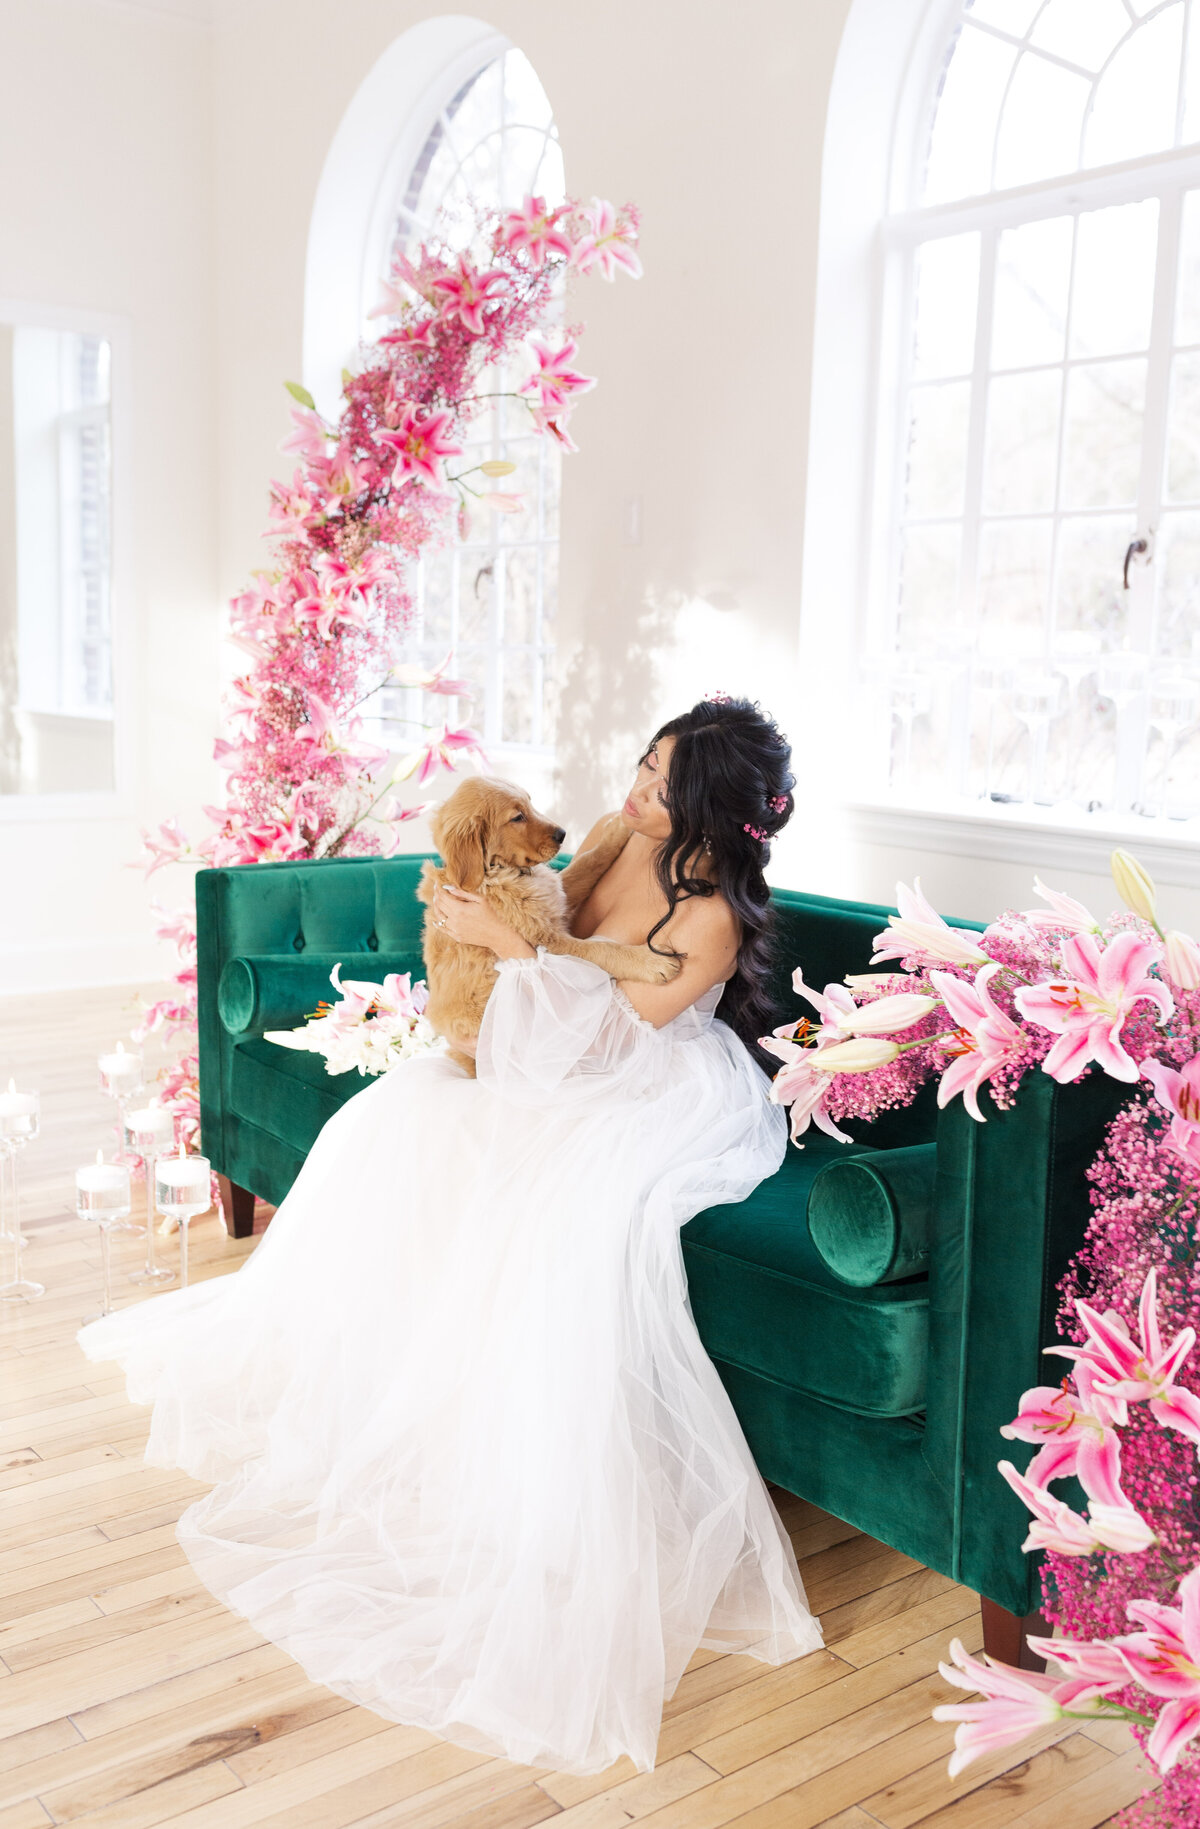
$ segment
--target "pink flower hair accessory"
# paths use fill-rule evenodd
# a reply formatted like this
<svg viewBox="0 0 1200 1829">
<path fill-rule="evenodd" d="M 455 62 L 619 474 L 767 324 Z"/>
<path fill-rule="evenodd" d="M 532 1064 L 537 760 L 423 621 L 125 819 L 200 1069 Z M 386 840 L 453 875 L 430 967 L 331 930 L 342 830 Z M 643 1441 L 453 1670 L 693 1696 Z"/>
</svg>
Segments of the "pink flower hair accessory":
<svg viewBox="0 0 1200 1829">
<path fill-rule="evenodd" d="M 768 834 L 764 831 L 748 823 L 743 825 L 743 831 L 760 841 L 765 843 L 768 839 Z"/>
</svg>

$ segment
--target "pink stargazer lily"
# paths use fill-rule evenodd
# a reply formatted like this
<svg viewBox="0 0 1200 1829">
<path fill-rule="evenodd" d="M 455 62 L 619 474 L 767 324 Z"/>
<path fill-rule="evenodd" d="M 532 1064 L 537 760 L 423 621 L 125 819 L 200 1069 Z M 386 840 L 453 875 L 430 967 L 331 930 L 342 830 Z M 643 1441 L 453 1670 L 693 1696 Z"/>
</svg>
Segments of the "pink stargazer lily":
<svg viewBox="0 0 1200 1829">
<path fill-rule="evenodd" d="M 1083 904 L 1066 894 L 1048 888 L 1035 875 L 1034 890 L 1050 904 L 1050 908 L 1022 911 L 1022 917 L 1029 925 L 1042 930 L 1066 930 L 1077 933 L 1100 933 L 1099 924 Z"/>
<path fill-rule="evenodd" d="M 539 366 L 521 388 L 522 393 L 538 393 L 540 407 L 545 411 L 554 412 L 566 407 L 573 396 L 591 389 L 596 385 L 595 378 L 581 374 L 570 366 L 576 356 L 578 344 L 570 337 L 558 349 L 538 338 L 532 336 L 529 340 Z"/>
<path fill-rule="evenodd" d="M 153 834 L 148 828 L 141 828 L 140 832 L 147 861 L 144 874 L 146 878 L 164 865 L 177 861 L 188 853 L 189 846 L 187 838 L 176 819 L 172 818 L 160 823 L 157 834 Z"/>
<path fill-rule="evenodd" d="M 977 937 L 966 930 L 949 927 L 920 891 L 920 878 L 915 878 L 912 890 L 902 883 L 897 883 L 897 915 L 889 916 L 887 929 L 875 938 L 872 966 L 893 958 L 901 959 L 914 954 L 946 963 L 981 965 L 988 963 L 988 955 L 979 944 Z"/>
<path fill-rule="evenodd" d="M 973 986 L 948 973 L 932 971 L 928 974 L 958 1032 L 957 1039 L 940 1044 L 957 1056 L 940 1076 L 937 1100 L 940 1109 L 961 1092 L 966 1110 L 976 1121 L 985 1121 L 978 1104 L 979 1089 L 1007 1062 L 1017 1056 L 1025 1042 L 1021 1027 L 995 1004 L 989 989 L 993 977 L 1004 968 L 994 961 L 979 968 Z"/>
<path fill-rule="evenodd" d="M 592 207 L 584 211 L 586 231 L 575 243 L 572 260 L 580 274 L 598 269 L 604 279 L 612 281 L 620 269 L 635 278 L 640 277 L 643 269 L 636 248 L 638 225 L 636 214 L 630 210 L 617 211 L 610 202 L 594 197 Z"/>
<path fill-rule="evenodd" d="M 567 452 L 576 452 L 579 448 L 568 431 L 564 414 L 553 415 L 538 405 L 530 409 L 533 422 L 539 432 L 551 435 Z"/>
<path fill-rule="evenodd" d="M 1060 1344 L 1047 1348 L 1048 1353 L 1072 1359 L 1088 1368 L 1093 1390 L 1108 1398 L 1147 1403 L 1155 1420 L 1200 1444 L 1200 1398 L 1175 1382 L 1196 1341 L 1196 1331 L 1190 1326 L 1183 1328 L 1168 1345 L 1163 1343 L 1157 1315 L 1156 1268 L 1152 1267 L 1145 1278 L 1139 1302 L 1140 1340 L 1132 1335 L 1125 1319 L 1113 1309 L 1101 1313 L 1084 1301 L 1076 1299 L 1075 1306 L 1088 1338 L 1084 1347 Z"/>
<path fill-rule="evenodd" d="M 396 783 L 414 776 L 418 785 L 423 785 L 442 767 L 452 771 L 457 765 L 454 752 L 461 751 L 478 756 L 481 762 L 486 763 L 487 759 L 479 733 L 469 727 L 453 729 L 444 723 L 426 744 L 397 766 L 392 778 Z"/>
<path fill-rule="evenodd" d="M 456 270 L 433 279 L 432 288 L 440 302 L 442 318 L 447 321 L 457 319 L 472 336 L 482 336 L 486 327 L 484 310 L 509 284 L 507 275 L 500 269 L 479 270 L 473 267 L 464 255 L 459 255 Z"/>
<path fill-rule="evenodd" d="M 321 416 L 313 409 L 296 405 L 291 408 L 293 430 L 281 443 L 279 449 L 286 453 L 294 453 L 309 459 L 323 459 L 326 453 L 329 434 Z"/>
<path fill-rule="evenodd" d="M 525 253 L 535 268 L 541 271 L 548 256 L 555 253 L 569 259 L 574 245 L 560 224 L 567 213 L 566 205 L 551 210 L 543 197 L 527 194 L 520 208 L 509 211 L 502 218 L 497 234 L 498 245 Z"/>
<path fill-rule="evenodd" d="M 951 1780 L 975 1759 L 991 1751 L 1015 1743 L 1069 1713 L 1093 1715 L 1100 1711 L 1087 1707 L 1113 1689 L 1126 1686 L 1125 1672 L 1103 1683 L 1082 1675 L 1060 1680 L 1041 1673 L 1018 1670 L 995 1661 L 985 1653 L 982 1660 L 968 1654 L 959 1639 L 953 1639 L 949 1648 L 951 1663 L 939 1663 L 939 1671 L 945 1681 L 961 1689 L 979 1693 L 984 1699 L 976 1703 L 939 1705 L 932 1710 L 934 1720 L 956 1722 L 955 1747 L 948 1769 Z"/>
<path fill-rule="evenodd" d="M 839 1042 L 852 1036 L 893 1034 L 909 1028 L 936 1007 L 937 999 L 923 994 L 907 992 L 882 997 L 859 1005 L 846 986 L 836 983 L 827 984 L 823 993 L 817 992 L 805 982 L 802 968 L 796 968 L 792 980 L 792 990 L 812 1004 L 821 1019 L 816 1032 L 818 1046 Z M 781 1025 L 774 1033 L 780 1037 L 795 1034 L 798 1024 Z"/>
<path fill-rule="evenodd" d="M 759 1045 L 785 1063 L 772 1080 L 769 1095 L 771 1102 L 790 1106 L 790 1134 L 792 1142 L 802 1148 L 801 1138 L 813 1122 L 825 1134 L 842 1143 L 850 1143 L 853 1139 L 838 1129 L 825 1107 L 834 1089 L 835 1076 L 816 1071 L 812 1064 L 815 1049 L 804 1047 L 781 1033 L 761 1038 Z"/>
<path fill-rule="evenodd" d="M 1050 1481 L 1076 1475 L 1090 1498 L 1109 1505 L 1120 1506 L 1129 1503 L 1120 1487 L 1120 1440 L 1116 1429 L 1127 1421 L 1127 1403 L 1097 1390 L 1089 1365 L 1080 1363 L 1073 1378 L 1065 1378 L 1060 1387 L 1033 1387 L 1022 1394 L 1016 1419 L 999 1430 L 1004 1437 L 1034 1444 L 1039 1450 L 1025 1471 L 1025 1478 L 1031 1485 L 1044 1488 Z"/>
<path fill-rule="evenodd" d="M 1112 1646 L 1121 1655 L 1133 1680 L 1151 1694 L 1167 1698 L 1146 1745 L 1147 1754 L 1162 1773 L 1174 1767 L 1184 1749 L 1200 1734 L 1200 1567 L 1191 1571 L 1178 1586 L 1178 1608 L 1147 1600 L 1130 1601 L 1127 1612 L 1143 1624 L 1146 1630 L 1113 1639 Z"/>
<path fill-rule="evenodd" d="M 1157 1059 L 1143 1062 L 1142 1075 L 1152 1083 L 1157 1102 L 1171 1115 L 1168 1137 L 1170 1147 L 1200 1178 L 1200 1056 L 1196 1056 L 1178 1072 Z"/>
<path fill-rule="evenodd" d="M 397 456 L 395 479 L 399 482 L 410 476 L 439 490 L 444 484 L 443 462 L 447 457 L 461 455 L 462 448 L 448 441 L 446 433 L 453 420 L 448 410 L 427 414 L 407 403 L 402 410 L 397 429 L 379 432 L 379 442 L 395 450 Z"/>
<path fill-rule="evenodd" d="M 1010 1462 L 1000 1461 L 997 1467 L 1009 1485 L 1034 1516 L 1022 1548 L 1026 1551 L 1046 1550 L 1067 1556 L 1089 1556 L 1102 1547 L 1127 1555 L 1142 1553 L 1156 1542 L 1155 1534 L 1138 1512 L 1123 1499 L 1117 1506 L 1090 1499 L 1086 1518 L 1021 1474 Z"/>
<path fill-rule="evenodd" d="M 1043 1061 L 1043 1070 L 1062 1083 L 1076 1079 L 1093 1059 L 1111 1076 L 1126 1083 L 1138 1080 L 1140 1068 L 1120 1042 L 1124 1022 L 1140 1002 L 1151 1002 L 1165 1019 L 1174 1011 L 1174 1000 L 1164 984 L 1150 975 L 1150 968 L 1162 958 L 1162 944 L 1131 931 L 1121 931 L 1103 949 L 1091 933 L 1074 934 L 1062 946 L 1062 978 L 1019 988 L 1014 998 L 1021 1015 L 1060 1036 Z"/>
</svg>

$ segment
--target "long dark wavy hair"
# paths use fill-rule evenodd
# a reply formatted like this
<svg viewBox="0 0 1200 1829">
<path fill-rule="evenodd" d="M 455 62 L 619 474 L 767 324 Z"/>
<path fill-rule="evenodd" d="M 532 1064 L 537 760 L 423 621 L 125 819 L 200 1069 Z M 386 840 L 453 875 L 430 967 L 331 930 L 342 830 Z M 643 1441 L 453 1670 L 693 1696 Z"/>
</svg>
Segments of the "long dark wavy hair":
<svg viewBox="0 0 1200 1829">
<path fill-rule="evenodd" d="M 778 1066 L 757 1047 L 757 1039 L 768 1031 L 773 1010 L 767 987 L 772 961 L 773 910 L 764 873 L 771 840 L 789 820 L 794 804 L 790 746 L 774 722 L 757 704 L 742 698 L 716 698 L 699 701 L 689 711 L 663 724 L 643 751 L 641 762 L 664 736 L 674 738 L 664 802 L 672 827 L 656 858 L 656 875 L 669 907 L 648 936 L 653 951 L 655 935 L 669 922 L 679 902 L 688 896 L 721 893 L 741 922 L 741 938 L 735 974 L 727 983 L 717 1013 L 739 1037 L 766 1072 Z M 695 866 L 704 854 L 714 874 L 698 875 Z"/>
</svg>

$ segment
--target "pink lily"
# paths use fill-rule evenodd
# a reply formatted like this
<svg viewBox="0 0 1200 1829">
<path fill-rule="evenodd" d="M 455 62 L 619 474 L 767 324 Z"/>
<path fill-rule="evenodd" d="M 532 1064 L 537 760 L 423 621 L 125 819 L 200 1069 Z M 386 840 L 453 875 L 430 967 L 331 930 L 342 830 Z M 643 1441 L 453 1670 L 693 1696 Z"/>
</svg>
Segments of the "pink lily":
<svg viewBox="0 0 1200 1829">
<path fill-rule="evenodd" d="M 790 1134 L 793 1142 L 801 1148 L 800 1138 L 813 1122 L 825 1134 L 840 1142 L 849 1143 L 853 1140 L 838 1128 L 826 1110 L 826 1104 L 834 1089 L 836 1076 L 816 1071 L 812 1065 L 814 1049 L 802 1047 L 781 1034 L 760 1038 L 759 1046 L 785 1063 L 772 1080 L 769 1096 L 771 1102 L 790 1106 Z"/>
<path fill-rule="evenodd" d="M 1200 1175 L 1200 1056 L 1195 1056 L 1179 1073 L 1154 1058 L 1142 1063 L 1142 1076 L 1151 1081 L 1158 1104 L 1170 1114 L 1169 1145 L 1189 1166 L 1195 1175 Z"/>
<path fill-rule="evenodd" d="M 176 947 L 182 958 L 194 958 L 197 944 L 196 935 L 196 920 L 194 912 L 186 910 L 172 912 L 165 909 L 157 902 L 152 902 L 149 907 L 157 918 L 154 931 L 157 938 Z"/>
<path fill-rule="evenodd" d="M 485 491 L 480 493 L 478 499 L 482 505 L 504 514 L 513 514 L 521 512 L 525 505 L 524 495 L 520 493 Z"/>
<path fill-rule="evenodd" d="M 1076 1299 L 1075 1308 L 1089 1338 L 1084 1346 L 1054 1345 L 1046 1351 L 1087 1365 L 1093 1389 L 1106 1398 L 1147 1403 L 1155 1420 L 1200 1444 L 1200 1397 L 1174 1383 L 1196 1340 L 1195 1328 L 1184 1327 L 1167 1346 L 1163 1342 L 1157 1316 L 1156 1268 L 1152 1267 L 1145 1278 L 1139 1302 L 1139 1339 L 1131 1335 L 1127 1322 L 1114 1309 L 1101 1313 L 1084 1301 Z"/>
<path fill-rule="evenodd" d="M 1164 973 L 1177 988 L 1190 991 L 1200 988 L 1200 947 L 1192 937 L 1178 930 L 1169 930 L 1165 936 L 1164 949 Z"/>
<path fill-rule="evenodd" d="M 452 422 L 452 414 L 445 410 L 427 414 L 411 404 L 405 404 L 397 430 L 380 432 L 379 441 L 393 448 L 397 455 L 395 480 L 399 482 L 410 476 L 437 489 L 444 484 L 443 462 L 446 458 L 461 454 L 462 448 L 449 442 L 445 435 Z"/>
<path fill-rule="evenodd" d="M 1076 1641 L 1029 1636 L 1026 1643 L 1037 1655 L 1053 1660 L 1074 1677 L 1083 1678 L 1105 1685 L 1105 1689 L 1124 1688 L 1128 1683 L 1128 1669 L 1122 1656 L 1110 1640 Z"/>
<path fill-rule="evenodd" d="M 330 641 L 337 625 L 361 628 L 368 627 L 368 618 L 364 609 L 358 607 L 344 596 L 327 596 L 317 593 L 298 599 L 294 607 L 294 618 L 297 624 L 308 624 L 314 627 L 322 640 Z"/>
<path fill-rule="evenodd" d="M 326 453 L 328 434 L 323 420 L 315 410 L 297 405 L 291 408 L 293 430 L 281 443 L 280 450 L 286 453 L 295 453 L 309 459 L 323 459 Z"/>
<path fill-rule="evenodd" d="M 297 471 L 290 486 L 274 480 L 270 486 L 270 503 L 267 533 L 288 536 L 298 536 L 325 519 L 324 508 L 314 503 L 301 473 Z"/>
<path fill-rule="evenodd" d="M 530 407 L 533 422 L 538 432 L 551 435 L 567 452 L 576 452 L 579 448 L 567 430 L 565 415 L 552 415 L 540 406 Z"/>
<path fill-rule="evenodd" d="M 875 938 L 872 966 L 893 958 L 901 959 L 914 954 L 946 963 L 981 965 L 988 963 L 988 956 L 970 931 L 950 927 L 921 893 L 918 877 L 911 890 L 902 883 L 897 884 L 897 915 L 889 916 L 887 929 Z"/>
<path fill-rule="evenodd" d="M 423 785 L 442 767 L 453 771 L 458 765 L 455 754 L 459 751 L 477 755 L 484 764 L 487 759 L 478 733 L 469 727 L 452 729 L 444 722 L 442 727 L 423 747 L 397 766 L 392 780 L 398 782 L 415 775 L 418 785 Z"/>
<path fill-rule="evenodd" d="M 484 310 L 509 284 L 508 276 L 500 269 L 478 270 L 471 265 L 464 255 L 459 255 L 456 270 L 435 278 L 431 287 L 441 302 L 441 315 L 445 321 L 458 320 L 472 336 L 482 336 L 486 328 Z"/>
<path fill-rule="evenodd" d="M 157 834 L 153 834 L 146 828 L 139 829 L 148 862 L 144 874 L 147 878 L 164 865 L 178 861 L 187 854 L 189 847 L 187 838 L 176 819 L 172 818 L 160 823 Z"/>
<path fill-rule="evenodd" d="M 1040 1449 L 1026 1469 L 1025 1478 L 1032 1485 L 1044 1488 L 1052 1480 L 1077 1475 L 1089 1498 L 1114 1507 L 1128 1503 L 1120 1487 L 1120 1439 L 1115 1430 L 1127 1421 L 1127 1407 L 1123 1399 L 1109 1397 L 1096 1389 L 1090 1368 L 1082 1363 L 1076 1368 L 1075 1381 L 1065 1377 L 1060 1388 L 1033 1387 L 1022 1394 L 1017 1417 L 999 1430 L 1003 1437 L 1032 1443 Z"/>
<path fill-rule="evenodd" d="M 472 695 L 474 690 L 471 682 L 465 679 L 447 677 L 445 671 L 454 656 L 452 649 L 432 671 L 412 663 L 400 663 L 393 667 L 389 676 L 389 683 L 409 687 L 414 687 L 431 693 L 449 696 Z"/>
<path fill-rule="evenodd" d="M 995 961 L 979 968 L 972 986 L 951 974 L 932 970 L 929 976 L 958 1032 L 957 1039 L 941 1045 L 957 1056 L 941 1075 L 937 1097 L 938 1108 L 943 1108 L 961 1092 L 968 1113 L 979 1122 L 985 1121 L 978 1105 L 978 1091 L 1004 1064 L 1018 1055 L 1026 1040 L 1020 1026 L 995 1004 L 990 992 L 990 982 L 1003 967 Z"/>
<path fill-rule="evenodd" d="M 1090 1498 L 1086 1519 L 1026 1476 L 1022 1476 L 1009 1461 L 1001 1461 L 997 1467 L 1009 1485 L 1034 1516 L 1022 1548 L 1026 1551 L 1045 1550 L 1068 1556 L 1090 1556 L 1101 1546 L 1123 1554 L 1141 1554 L 1157 1540 L 1149 1525 L 1127 1501 L 1114 1505 Z"/>
<path fill-rule="evenodd" d="M 578 271 L 585 274 L 598 268 L 603 278 L 612 282 L 618 270 L 624 270 L 636 279 L 644 270 L 636 249 L 639 225 L 636 211 L 628 207 L 618 212 L 610 202 L 594 197 L 592 207 L 584 211 L 587 230 L 575 244 L 572 260 Z"/>
<path fill-rule="evenodd" d="M 1066 930 L 1077 933 L 1100 933 L 1099 925 L 1083 904 L 1062 892 L 1047 889 L 1035 875 L 1034 890 L 1050 904 L 1050 909 L 1023 911 L 1022 917 L 1029 925 L 1042 930 Z"/>
<path fill-rule="evenodd" d="M 570 367 L 579 346 L 573 338 L 568 338 L 558 349 L 536 337 L 529 340 L 539 366 L 519 390 L 524 393 L 538 393 L 540 407 L 546 411 L 557 411 L 567 406 L 572 396 L 595 387 L 595 378 L 584 375 Z"/>
<path fill-rule="evenodd" d="M 551 210 L 542 197 L 527 194 L 521 206 L 504 214 L 497 232 L 497 244 L 513 251 L 526 253 L 532 265 L 540 271 L 549 255 L 556 254 L 569 258 L 573 247 L 571 239 L 558 225 L 567 212 L 566 205 Z"/>
<path fill-rule="evenodd" d="M 949 1764 L 949 1775 L 953 1780 L 973 1760 L 990 1751 L 1012 1744 L 1069 1713 L 1096 1714 L 1085 1705 L 1102 1697 L 1109 1689 L 1124 1685 L 1124 1676 L 1102 1685 L 1089 1678 L 1055 1679 L 1041 1673 L 1017 1670 L 984 1656 L 982 1660 L 970 1656 L 957 1638 L 949 1647 L 951 1663 L 939 1663 L 939 1672 L 948 1683 L 983 1696 L 983 1700 L 973 1704 L 938 1705 L 932 1712 L 934 1720 L 956 1722 L 955 1749 Z"/>
<path fill-rule="evenodd" d="M 1113 1643 L 1135 1681 L 1152 1695 L 1167 1698 L 1145 1748 L 1148 1755 L 1162 1773 L 1171 1770 L 1184 1750 L 1200 1733 L 1200 1569 L 1193 1569 L 1179 1585 L 1177 1608 L 1146 1600 L 1131 1601 L 1127 1612 L 1144 1624 L 1146 1630 L 1114 1639 Z"/>
<path fill-rule="evenodd" d="M 1110 1077 L 1135 1083 L 1140 1068 L 1119 1041 L 1124 1022 L 1140 1001 L 1151 1002 L 1165 1019 L 1174 1011 L 1174 1000 L 1162 981 L 1150 976 L 1150 968 L 1162 958 L 1162 944 L 1131 931 L 1121 931 L 1103 949 L 1091 934 L 1073 934 L 1062 946 L 1063 975 L 1061 979 L 1019 988 L 1014 999 L 1022 1016 L 1059 1035 L 1043 1062 L 1043 1070 L 1062 1083 L 1077 1078 L 1088 1063 L 1094 1059 Z"/>
</svg>

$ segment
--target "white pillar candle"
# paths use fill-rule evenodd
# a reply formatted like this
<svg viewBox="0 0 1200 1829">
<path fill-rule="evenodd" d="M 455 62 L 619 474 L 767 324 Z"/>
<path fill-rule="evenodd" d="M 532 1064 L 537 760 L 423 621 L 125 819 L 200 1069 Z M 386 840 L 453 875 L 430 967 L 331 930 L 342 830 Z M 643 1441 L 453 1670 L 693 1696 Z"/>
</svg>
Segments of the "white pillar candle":
<svg viewBox="0 0 1200 1829">
<path fill-rule="evenodd" d="M 96 1218 L 118 1216 L 129 1211 L 131 1200 L 130 1178 L 128 1169 L 120 1165 L 105 1163 L 100 1152 L 95 1162 L 78 1168 L 75 1175 L 77 1211 Z"/>
<path fill-rule="evenodd" d="M 174 1143 L 174 1111 L 162 1106 L 151 1105 L 129 1112 L 126 1122 L 128 1131 L 135 1144 L 144 1149 L 160 1150 Z"/>
<path fill-rule="evenodd" d="M 164 1211 L 185 1207 L 191 1207 L 203 1212 L 211 1203 L 211 1172 L 209 1160 L 201 1156 L 161 1156 L 157 1162 L 156 1177 L 158 1201 Z"/>
<path fill-rule="evenodd" d="M 115 1051 L 99 1057 L 98 1065 L 108 1090 L 113 1096 L 122 1097 L 136 1090 L 142 1083 L 142 1064 L 140 1055 L 127 1052 L 119 1042 Z"/>
<path fill-rule="evenodd" d="M 40 1100 L 38 1093 L 19 1091 L 15 1088 L 15 1082 L 10 1080 L 8 1090 L 0 1095 L 0 1137 L 11 1139 L 34 1136 L 37 1130 Z"/>
</svg>

